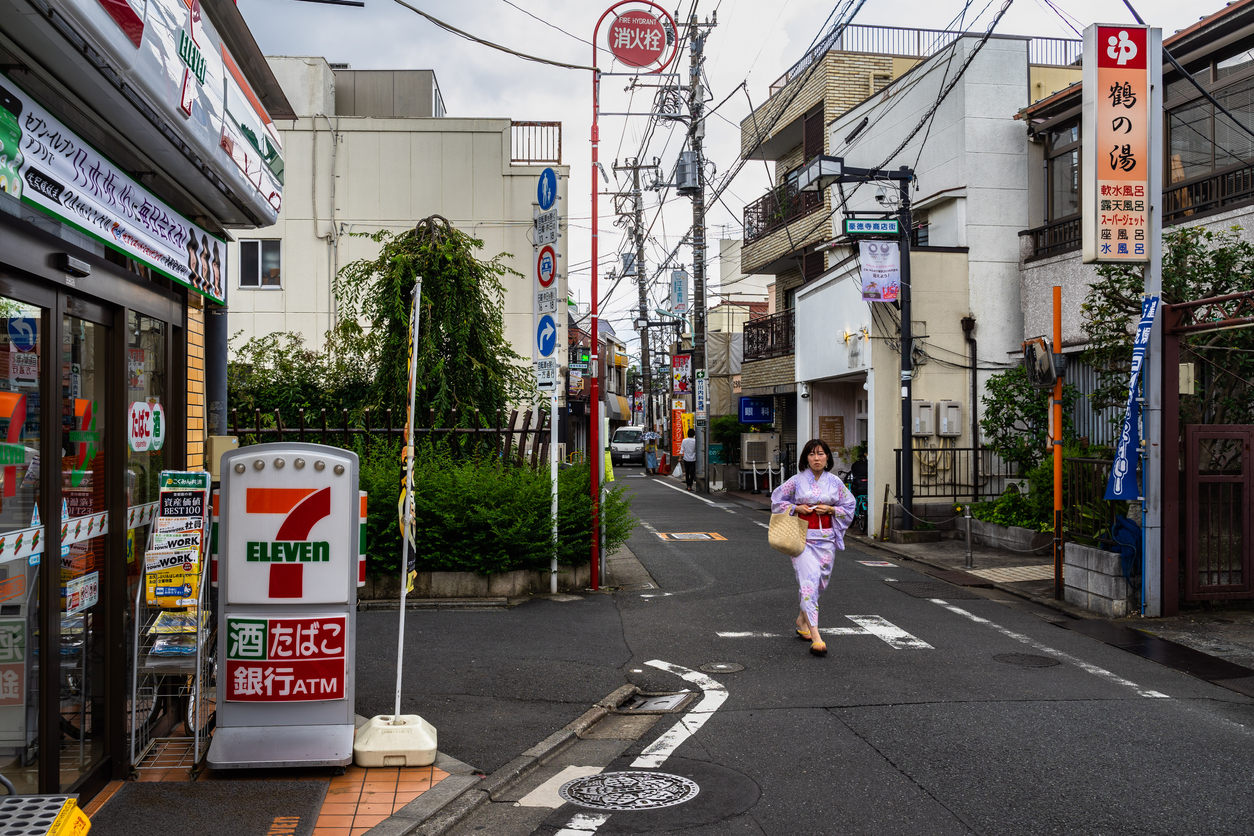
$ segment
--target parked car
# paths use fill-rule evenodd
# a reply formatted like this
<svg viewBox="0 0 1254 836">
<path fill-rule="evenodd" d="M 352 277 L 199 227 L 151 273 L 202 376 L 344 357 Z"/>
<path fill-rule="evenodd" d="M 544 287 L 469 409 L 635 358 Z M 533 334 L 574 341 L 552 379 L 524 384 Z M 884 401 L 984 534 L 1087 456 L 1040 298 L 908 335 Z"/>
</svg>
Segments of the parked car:
<svg viewBox="0 0 1254 836">
<path fill-rule="evenodd" d="M 614 432 L 610 444 L 612 461 L 616 464 L 628 463 L 644 465 L 644 446 L 642 437 L 643 431 L 640 427 L 623 427 Z"/>
</svg>

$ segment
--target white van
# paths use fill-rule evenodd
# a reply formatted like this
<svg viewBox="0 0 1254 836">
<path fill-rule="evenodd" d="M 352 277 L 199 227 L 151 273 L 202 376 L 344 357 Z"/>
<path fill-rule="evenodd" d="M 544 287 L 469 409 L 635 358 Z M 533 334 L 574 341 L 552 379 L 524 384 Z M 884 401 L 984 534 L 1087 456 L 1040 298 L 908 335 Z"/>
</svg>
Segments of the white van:
<svg viewBox="0 0 1254 836">
<path fill-rule="evenodd" d="M 611 457 L 614 464 L 628 463 L 644 465 L 644 458 L 643 429 L 639 427 L 623 427 L 616 430 L 613 435 L 610 443 Z"/>
</svg>

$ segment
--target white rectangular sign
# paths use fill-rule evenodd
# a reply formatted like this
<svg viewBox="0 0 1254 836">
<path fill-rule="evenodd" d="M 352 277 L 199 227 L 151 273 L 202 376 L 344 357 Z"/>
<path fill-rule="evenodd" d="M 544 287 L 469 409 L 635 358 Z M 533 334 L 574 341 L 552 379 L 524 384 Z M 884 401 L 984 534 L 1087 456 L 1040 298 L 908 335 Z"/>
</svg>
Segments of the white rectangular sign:
<svg viewBox="0 0 1254 836">
<path fill-rule="evenodd" d="M 697 418 L 705 418 L 707 411 L 707 381 L 703 375 L 696 378 L 695 383 L 695 390 L 694 413 Z"/>
<path fill-rule="evenodd" d="M 556 360 L 552 359 L 542 359 L 534 362 L 537 385 L 539 389 L 551 389 L 557 385 L 557 377 Z"/>
<path fill-rule="evenodd" d="M 537 211 L 535 218 L 536 246 L 540 247 L 557 242 L 558 234 L 558 218 L 556 204 L 552 209 L 545 211 Z"/>
<path fill-rule="evenodd" d="M 555 288 L 551 288 L 538 291 L 536 295 L 536 303 L 537 313 L 541 314 L 548 313 L 555 313 L 557 309 L 557 292 Z"/>
</svg>

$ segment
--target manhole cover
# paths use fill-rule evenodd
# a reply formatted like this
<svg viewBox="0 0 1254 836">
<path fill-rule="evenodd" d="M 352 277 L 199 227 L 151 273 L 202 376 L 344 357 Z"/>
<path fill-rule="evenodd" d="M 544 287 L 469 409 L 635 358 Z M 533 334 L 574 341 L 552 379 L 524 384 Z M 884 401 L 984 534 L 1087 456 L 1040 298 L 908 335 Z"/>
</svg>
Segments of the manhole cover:
<svg viewBox="0 0 1254 836">
<path fill-rule="evenodd" d="M 696 797 L 700 791 L 699 785 L 689 779 L 672 774 L 640 771 L 626 771 L 604 773 L 575 779 L 563 785 L 559 790 L 560 796 L 568 802 L 591 809 L 624 811 L 657 809 L 682 804 Z"/>
<path fill-rule="evenodd" d="M 949 600 L 958 599 L 978 599 L 978 596 L 961 588 L 943 583 L 915 582 L 897 582 L 891 587 L 917 598 L 928 599 L 937 598 Z"/>
<path fill-rule="evenodd" d="M 1048 657 L 1029 654 L 1011 653 L 995 655 L 993 658 L 998 662 L 1026 668 L 1042 668 L 1055 666 L 1060 664 L 1059 660 Z"/>
<path fill-rule="evenodd" d="M 743 665 L 732 663 L 719 663 L 713 662 L 702 665 L 699 669 L 703 672 L 708 673 L 733 673 L 742 671 L 745 669 Z"/>
</svg>

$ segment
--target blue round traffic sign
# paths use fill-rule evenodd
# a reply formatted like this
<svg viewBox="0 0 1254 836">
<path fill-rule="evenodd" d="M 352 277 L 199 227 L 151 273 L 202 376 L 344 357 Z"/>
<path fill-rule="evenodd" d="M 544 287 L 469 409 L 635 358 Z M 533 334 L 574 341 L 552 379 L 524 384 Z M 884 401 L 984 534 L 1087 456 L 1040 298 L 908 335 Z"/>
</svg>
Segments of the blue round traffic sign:
<svg viewBox="0 0 1254 836">
<path fill-rule="evenodd" d="M 545 168 L 540 175 L 537 187 L 537 200 L 542 211 L 549 211 L 555 203 L 557 196 L 557 176 L 553 168 Z"/>
<path fill-rule="evenodd" d="M 557 338 L 557 328 L 553 317 L 546 313 L 538 320 L 536 335 L 536 343 L 539 354 L 543 357 L 550 357 L 556 348 Z"/>
</svg>

